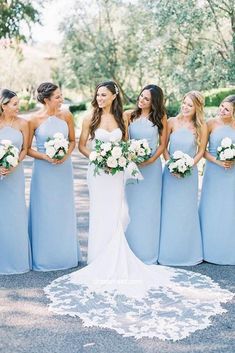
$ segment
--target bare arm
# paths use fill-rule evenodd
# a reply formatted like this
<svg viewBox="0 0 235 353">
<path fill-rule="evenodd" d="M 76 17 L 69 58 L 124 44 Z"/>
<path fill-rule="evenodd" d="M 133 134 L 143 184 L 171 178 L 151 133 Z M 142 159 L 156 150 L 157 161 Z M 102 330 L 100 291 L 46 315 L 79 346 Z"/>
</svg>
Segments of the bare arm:
<svg viewBox="0 0 235 353">
<path fill-rule="evenodd" d="M 168 117 L 164 116 L 162 121 L 163 127 L 163 129 L 161 135 L 159 135 L 159 145 L 156 151 L 148 160 L 141 163 L 140 165 L 141 167 L 146 166 L 152 163 L 159 158 L 162 153 L 163 153 L 166 148 L 167 132 L 167 118 Z"/>
<path fill-rule="evenodd" d="M 173 128 L 173 122 L 174 118 L 170 118 L 169 120 L 168 118 L 167 125 L 166 142 L 166 146 L 163 153 L 164 158 L 166 161 L 170 159 L 170 155 L 168 151 L 168 147 L 170 136 L 171 132 L 172 134 Z"/>
<path fill-rule="evenodd" d="M 206 150 L 204 153 L 204 158 L 211 162 L 216 164 L 217 165 L 226 169 L 230 169 L 234 164 L 234 162 L 232 161 L 223 161 L 217 160 L 215 156 L 213 156 L 210 152 Z M 209 136 L 213 130 L 214 126 L 212 119 L 211 121 L 209 121 L 207 125 L 208 126 L 208 130 Z"/>
<path fill-rule="evenodd" d="M 123 115 L 125 125 L 126 131 L 125 137 L 125 141 L 127 141 L 129 137 L 128 129 L 130 122 L 132 110 L 127 110 L 129 111 L 125 111 Z"/>
<path fill-rule="evenodd" d="M 206 124 L 205 122 L 202 126 L 201 131 L 200 142 L 201 142 L 197 153 L 194 157 L 194 165 L 196 165 L 203 156 L 204 155 L 208 140 L 208 129 Z"/>
<path fill-rule="evenodd" d="M 23 143 L 22 148 L 19 155 L 19 162 L 20 162 L 24 159 L 27 154 L 28 147 L 29 133 L 29 123 L 27 121 L 23 120 L 22 120 L 20 124 L 20 129 L 22 133 L 23 137 Z"/>
<path fill-rule="evenodd" d="M 90 124 L 91 120 L 90 117 L 85 117 L 83 121 L 81 134 L 80 137 L 79 141 L 78 146 L 79 151 L 86 157 L 89 158 L 89 156 L 91 152 L 91 150 L 86 147 L 90 132 Z"/>
<path fill-rule="evenodd" d="M 53 159 L 49 158 L 45 153 L 38 152 L 38 151 L 32 148 L 32 144 L 35 131 L 37 127 L 37 121 L 35 117 L 34 119 L 30 120 L 29 123 L 29 135 L 28 146 L 28 150 L 27 154 L 32 157 L 37 159 L 44 160 L 48 161 L 48 162 L 52 163 L 54 162 Z"/>
</svg>

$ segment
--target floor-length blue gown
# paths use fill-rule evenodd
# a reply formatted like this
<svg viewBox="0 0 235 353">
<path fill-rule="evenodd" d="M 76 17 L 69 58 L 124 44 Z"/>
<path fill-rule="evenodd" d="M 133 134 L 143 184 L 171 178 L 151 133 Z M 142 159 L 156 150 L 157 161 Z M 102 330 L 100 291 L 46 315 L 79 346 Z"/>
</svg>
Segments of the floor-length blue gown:
<svg viewBox="0 0 235 353">
<path fill-rule="evenodd" d="M 203 182 L 200 204 L 200 216 L 203 244 L 204 258 L 206 261 L 218 264 L 231 265 L 235 265 L 235 166 L 228 170 L 226 170 L 212 162 L 206 160 L 206 165 Z M 235 144 L 235 129 L 230 126 L 217 127 L 210 135 L 209 142 L 209 152 L 216 157 L 217 147 L 221 144 L 221 140 L 226 137 L 230 137 Z"/>
<path fill-rule="evenodd" d="M 70 157 L 63 163 L 58 165 L 50 163 L 44 160 L 35 159 L 31 185 L 30 205 L 29 230 L 32 247 L 33 269 L 40 271 L 59 270 L 77 266 L 79 259 L 79 246 L 77 241 L 76 218 L 74 199 L 73 182 L 73 176 L 71 159 Z M 44 153 L 45 151 L 44 143 L 57 132 L 62 133 L 68 139 L 68 126 L 65 121 L 55 116 L 49 116 L 35 131 L 36 143 L 38 151 Z"/>
<path fill-rule="evenodd" d="M 162 178 L 162 165 L 159 157 L 155 162 L 147 166 L 140 168 L 141 173 L 145 179 L 138 181 L 129 180 L 126 186 L 126 194 L 130 217 L 130 221 L 126 233 L 126 237 L 130 247 L 136 256 L 141 260 L 147 264 L 152 264 L 157 262 L 159 249 L 160 228 L 161 206 Z M 159 139 L 158 128 L 148 119 L 144 117 L 140 117 L 132 122 L 129 127 L 129 138 L 138 140 L 145 138 L 148 142 L 153 154 L 154 154 L 157 148 Z"/>
<path fill-rule="evenodd" d="M 0 274 L 15 274 L 28 272 L 30 268 L 30 251 L 27 222 L 27 212 L 25 200 L 25 183 L 23 167 L 21 162 L 12 173 L 0 180 Z M 0 141 L 5 139 L 10 140 L 14 146 L 21 150 L 23 142 L 23 136 L 21 131 L 9 126 L 7 126 L 0 129 Z"/>
<path fill-rule="evenodd" d="M 162 208 L 160 244 L 159 261 L 160 264 L 176 266 L 189 266 L 197 264 L 202 261 L 202 244 L 198 208 L 198 172 L 195 166 L 191 175 L 184 178 L 178 178 L 172 175 L 167 167 L 165 167 L 163 177 Z M 196 153 L 196 144 L 194 135 L 188 128 L 181 128 L 171 133 L 169 151 L 170 155 L 179 150 L 193 157 Z"/>
</svg>

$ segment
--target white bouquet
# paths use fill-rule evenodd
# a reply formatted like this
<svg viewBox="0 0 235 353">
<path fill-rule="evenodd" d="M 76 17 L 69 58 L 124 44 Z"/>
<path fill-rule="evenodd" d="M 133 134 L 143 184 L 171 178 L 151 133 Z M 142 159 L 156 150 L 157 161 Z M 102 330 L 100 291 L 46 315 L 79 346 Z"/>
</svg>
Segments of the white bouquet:
<svg viewBox="0 0 235 353">
<path fill-rule="evenodd" d="M 166 164 L 170 172 L 171 173 L 175 173 L 183 177 L 190 175 L 191 175 L 194 162 L 193 158 L 191 158 L 188 154 L 184 153 L 181 151 L 175 151 Z"/>
<path fill-rule="evenodd" d="M 0 143 L 0 167 L 2 167 L 6 169 L 9 169 L 18 165 L 19 161 L 19 149 L 13 145 L 11 140 L 1 140 Z M 2 180 L 4 176 L 1 176 L 1 178 Z"/>
<path fill-rule="evenodd" d="M 150 148 L 147 140 L 145 139 L 136 140 L 132 139 L 127 142 L 128 146 L 129 155 L 129 159 L 136 163 L 141 163 L 145 161 L 150 158 L 151 154 L 151 148 Z"/>
<path fill-rule="evenodd" d="M 217 149 L 217 159 L 223 161 L 235 161 L 235 144 L 233 143 L 231 138 L 227 137 L 226 137 L 222 139 L 221 144 Z"/>
<path fill-rule="evenodd" d="M 104 142 L 100 140 L 96 139 L 95 142 L 95 146 L 94 151 L 91 152 L 89 156 L 90 164 L 94 164 L 95 167 L 94 171 L 94 175 L 98 175 L 102 169 L 105 173 L 113 175 L 120 171 L 124 170 L 128 163 L 127 156 L 127 146 L 126 142 L 122 141 L 118 142 Z"/>
<path fill-rule="evenodd" d="M 58 132 L 53 135 L 53 138 L 48 138 L 48 139 L 44 144 L 45 150 L 46 148 L 46 153 L 50 158 L 59 160 L 63 159 L 66 154 L 68 150 L 69 144 L 68 140 L 66 139 L 62 133 Z"/>
</svg>

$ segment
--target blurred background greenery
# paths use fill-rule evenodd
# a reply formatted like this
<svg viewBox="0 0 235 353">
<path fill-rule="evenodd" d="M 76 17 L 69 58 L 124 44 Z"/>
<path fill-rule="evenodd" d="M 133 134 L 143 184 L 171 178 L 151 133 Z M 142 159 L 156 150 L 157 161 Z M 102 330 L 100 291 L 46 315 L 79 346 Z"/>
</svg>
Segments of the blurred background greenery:
<svg viewBox="0 0 235 353">
<path fill-rule="evenodd" d="M 139 90 L 146 84 L 153 83 L 160 85 L 164 91 L 169 117 L 177 114 L 183 94 L 191 90 L 199 90 L 204 93 L 206 104 L 206 118 L 214 116 L 221 101 L 226 95 L 235 94 L 235 0 L 180 0 L 176 1 L 162 0 L 75 0 L 68 3 L 66 10 L 58 18 L 61 41 L 57 43 L 49 40 L 50 36 L 48 31 L 48 41 L 39 42 L 34 39 L 30 30 L 37 22 L 43 26 L 42 13 L 54 1 L 0 0 L 0 87 L 7 87 L 17 91 L 20 97 L 20 111 L 36 109 L 35 90 L 39 83 L 49 80 L 59 84 L 63 91 L 66 103 L 75 116 L 77 122 L 81 120 L 89 106 L 95 86 L 98 82 L 108 79 L 114 80 L 120 85 L 126 110 L 134 106 Z"/>
</svg>

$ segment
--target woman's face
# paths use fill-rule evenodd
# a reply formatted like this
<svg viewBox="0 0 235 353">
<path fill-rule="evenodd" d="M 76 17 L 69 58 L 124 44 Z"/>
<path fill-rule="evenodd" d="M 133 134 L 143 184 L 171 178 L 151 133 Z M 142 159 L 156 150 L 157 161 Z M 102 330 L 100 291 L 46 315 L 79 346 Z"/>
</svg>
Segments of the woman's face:
<svg viewBox="0 0 235 353">
<path fill-rule="evenodd" d="M 17 115 L 19 111 L 19 100 L 17 96 L 13 96 L 8 103 L 2 105 L 2 108 L 5 114 L 8 115 Z"/>
<path fill-rule="evenodd" d="M 183 116 L 191 118 L 195 115 L 196 111 L 195 105 L 194 104 L 191 98 L 187 96 L 186 96 L 183 101 L 182 104 L 181 109 L 181 113 L 182 111 Z"/>
<path fill-rule="evenodd" d="M 141 109 L 149 110 L 150 112 L 152 102 L 151 98 L 151 94 L 149 90 L 144 90 L 140 95 L 138 101 L 138 107 Z"/>
<path fill-rule="evenodd" d="M 96 100 L 99 107 L 100 108 L 105 108 L 112 105 L 113 100 L 115 99 L 116 95 L 111 92 L 107 87 L 103 86 L 102 86 L 98 88 L 96 96 Z"/>
<path fill-rule="evenodd" d="M 58 87 L 52 94 L 50 98 L 46 99 L 45 100 L 46 104 L 47 102 L 48 104 L 51 108 L 59 109 L 61 106 L 63 102 L 63 98 L 61 90 Z"/>
<path fill-rule="evenodd" d="M 229 102 L 222 102 L 219 107 L 219 116 L 222 118 L 232 118 L 234 113 L 233 110 L 233 105 Z"/>
</svg>

